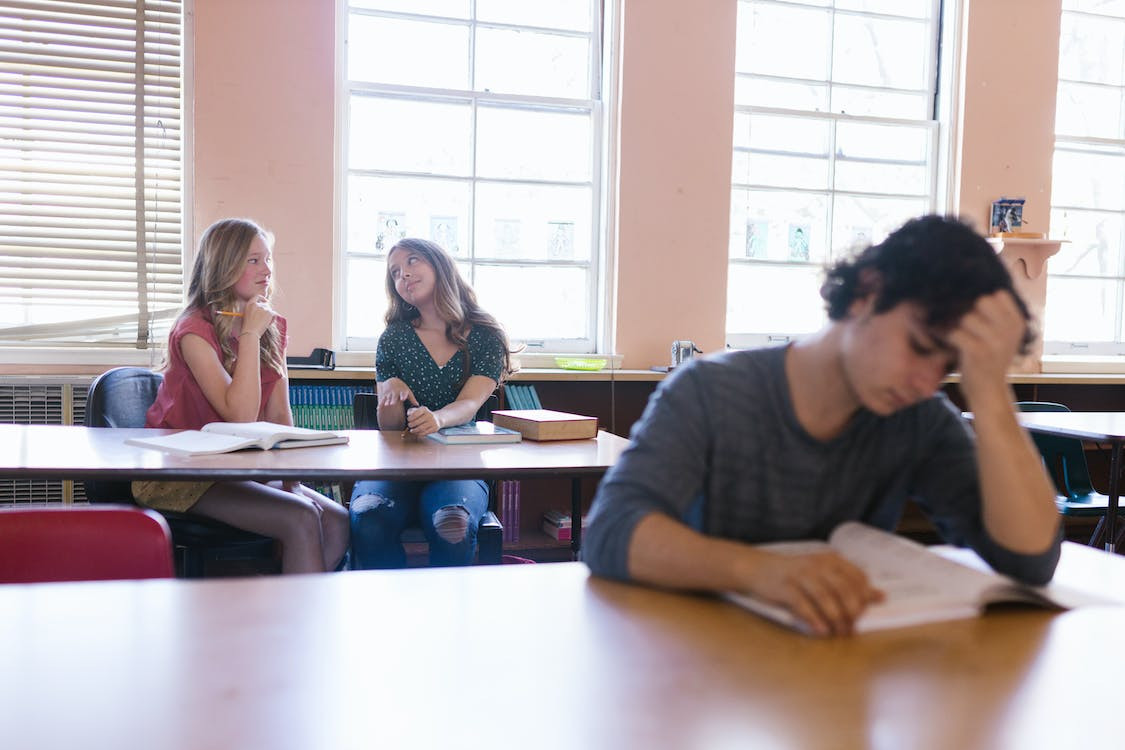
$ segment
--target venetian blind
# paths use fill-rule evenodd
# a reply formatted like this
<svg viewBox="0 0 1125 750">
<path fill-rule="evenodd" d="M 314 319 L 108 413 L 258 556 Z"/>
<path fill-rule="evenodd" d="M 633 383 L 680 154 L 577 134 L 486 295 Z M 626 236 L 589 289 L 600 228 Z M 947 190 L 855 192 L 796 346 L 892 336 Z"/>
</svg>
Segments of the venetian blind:
<svg viewBox="0 0 1125 750">
<path fill-rule="evenodd" d="M 150 346 L 182 302 L 181 161 L 181 0 L 29 0 L 0 2 L 0 346 Z"/>
</svg>

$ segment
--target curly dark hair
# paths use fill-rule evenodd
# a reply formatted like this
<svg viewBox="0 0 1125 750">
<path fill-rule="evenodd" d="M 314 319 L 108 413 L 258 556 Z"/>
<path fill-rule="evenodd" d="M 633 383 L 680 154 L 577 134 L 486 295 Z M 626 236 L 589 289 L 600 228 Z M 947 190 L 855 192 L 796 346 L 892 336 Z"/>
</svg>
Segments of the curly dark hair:
<svg viewBox="0 0 1125 750">
<path fill-rule="evenodd" d="M 903 302 L 913 302 L 925 310 L 927 326 L 940 330 L 952 329 L 974 305 L 978 298 L 1002 289 L 1010 291 L 1026 323 L 1020 354 L 1025 354 L 1034 336 L 1030 323 L 1031 317 L 1026 305 L 1014 288 L 1011 276 L 991 245 L 968 225 L 952 217 L 928 215 L 909 220 L 880 243 L 867 247 L 852 257 L 840 261 L 828 269 L 820 292 L 827 305 L 830 320 L 844 320 L 852 303 L 868 294 L 875 294 L 874 313 L 884 313 Z"/>
</svg>

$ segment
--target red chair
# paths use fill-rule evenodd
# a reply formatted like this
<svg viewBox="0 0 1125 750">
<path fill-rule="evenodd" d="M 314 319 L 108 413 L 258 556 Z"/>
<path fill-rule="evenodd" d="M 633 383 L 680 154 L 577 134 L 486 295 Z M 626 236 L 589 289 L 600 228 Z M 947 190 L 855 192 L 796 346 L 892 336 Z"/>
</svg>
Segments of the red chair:
<svg viewBox="0 0 1125 750">
<path fill-rule="evenodd" d="M 57 508 L 17 508 L 0 510 L 0 583 L 15 583 L 157 578 L 168 578 L 174 575 L 171 538 L 167 522 L 156 512 L 132 507 L 61 507 Z"/>
</svg>

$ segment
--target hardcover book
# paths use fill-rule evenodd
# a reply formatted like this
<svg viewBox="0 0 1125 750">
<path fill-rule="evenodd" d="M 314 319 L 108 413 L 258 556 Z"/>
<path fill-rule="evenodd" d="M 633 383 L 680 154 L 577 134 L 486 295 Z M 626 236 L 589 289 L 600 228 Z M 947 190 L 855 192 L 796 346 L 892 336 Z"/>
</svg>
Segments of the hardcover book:
<svg viewBox="0 0 1125 750">
<path fill-rule="evenodd" d="M 598 421 L 596 417 L 580 415 L 542 409 L 530 409 L 528 410 L 498 410 L 493 412 L 493 420 L 495 424 L 518 431 L 527 439 L 539 441 L 585 439 L 597 437 Z"/>
<path fill-rule="evenodd" d="M 884 592 L 884 601 L 868 606 L 855 623 L 855 632 L 863 632 L 979 616 L 990 603 L 1021 602 L 1059 609 L 1100 602 L 1089 595 L 1055 584 L 1038 587 L 1026 585 L 992 571 L 970 551 L 950 547 L 928 548 L 911 540 L 856 522 L 847 522 L 837 528 L 826 541 L 781 542 L 757 545 L 762 550 L 785 555 L 834 551 L 864 570 L 873 586 Z M 749 594 L 728 592 L 725 598 L 768 619 L 802 632 L 809 633 L 806 624 L 787 609 Z"/>
<path fill-rule="evenodd" d="M 187 430 L 167 435 L 126 439 L 125 443 L 191 456 L 225 453 L 250 448 L 264 449 L 308 447 L 347 443 L 348 436 L 329 431 L 309 429 L 267 422 L 234 423 L 218 422 L 204 425 L 201 430 Z"/>
<path fill-rule="evenodd" d="M 515 443 L 521 441 L 521 433 L 484 421 L 476 422 L 442 428 L 437 432 L 427 435 L 429 439 L 445 444 L 504 443 Z"/>
</svg>

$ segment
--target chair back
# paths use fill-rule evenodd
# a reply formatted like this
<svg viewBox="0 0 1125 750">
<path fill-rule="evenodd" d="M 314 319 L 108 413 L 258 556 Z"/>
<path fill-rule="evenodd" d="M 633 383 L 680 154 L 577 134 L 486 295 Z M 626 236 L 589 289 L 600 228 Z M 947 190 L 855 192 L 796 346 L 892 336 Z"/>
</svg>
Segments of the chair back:
<svg viewBox="0 0 1125 750">
<path fill-rule="evenodd" d="M 90 386 L 86 403 L 85 426 L 92 427 L 135 428 L 145 426 L 145 414 L 154 401 L 163 379 L 163 374 L 138 367 L 119 367 L 107 371 L 95 379 Z M 88 481 L 84 483 L 86 497 L 92 502 L 133 503 L 129 482 Z"/>
<path fill-rule="evenodd" d="M 1054 481 L 1058 492 L 1069 500 L 1077 500 L 1095 493 L 1092 483 L 1082 441 L 1076 438 L 1042 434 L 1032 432 L 1031 436 L 1043 459 L 1047 469 Z M 1015 404 L 1021 412 L 1069 412 L 1069 408 L 1059 403 L 1047 402 L 1022 401 Z"/>
<path fill-rule="evenodd" d="M 358 393 L 353 396 L 353 420 L 355 429 L 378 429 L 377 413 L 378 397 L 376 393 Z M 475 421 L 492 421 L 492 411 L 498 408 L 499 398 L 497 393 L 492 393 L 482 405 L 475 416 Z"/>
<path fill-rule="evenodd" d="M 159 578 L 171 578 L 174 572 L 171 535 L 167 524 L 160 515 L 152 511 L 126 507 L 55 507 L 51 508 L 17 508 L 0 510 L 0 583 L 18 583 Z"/>
</svg>

